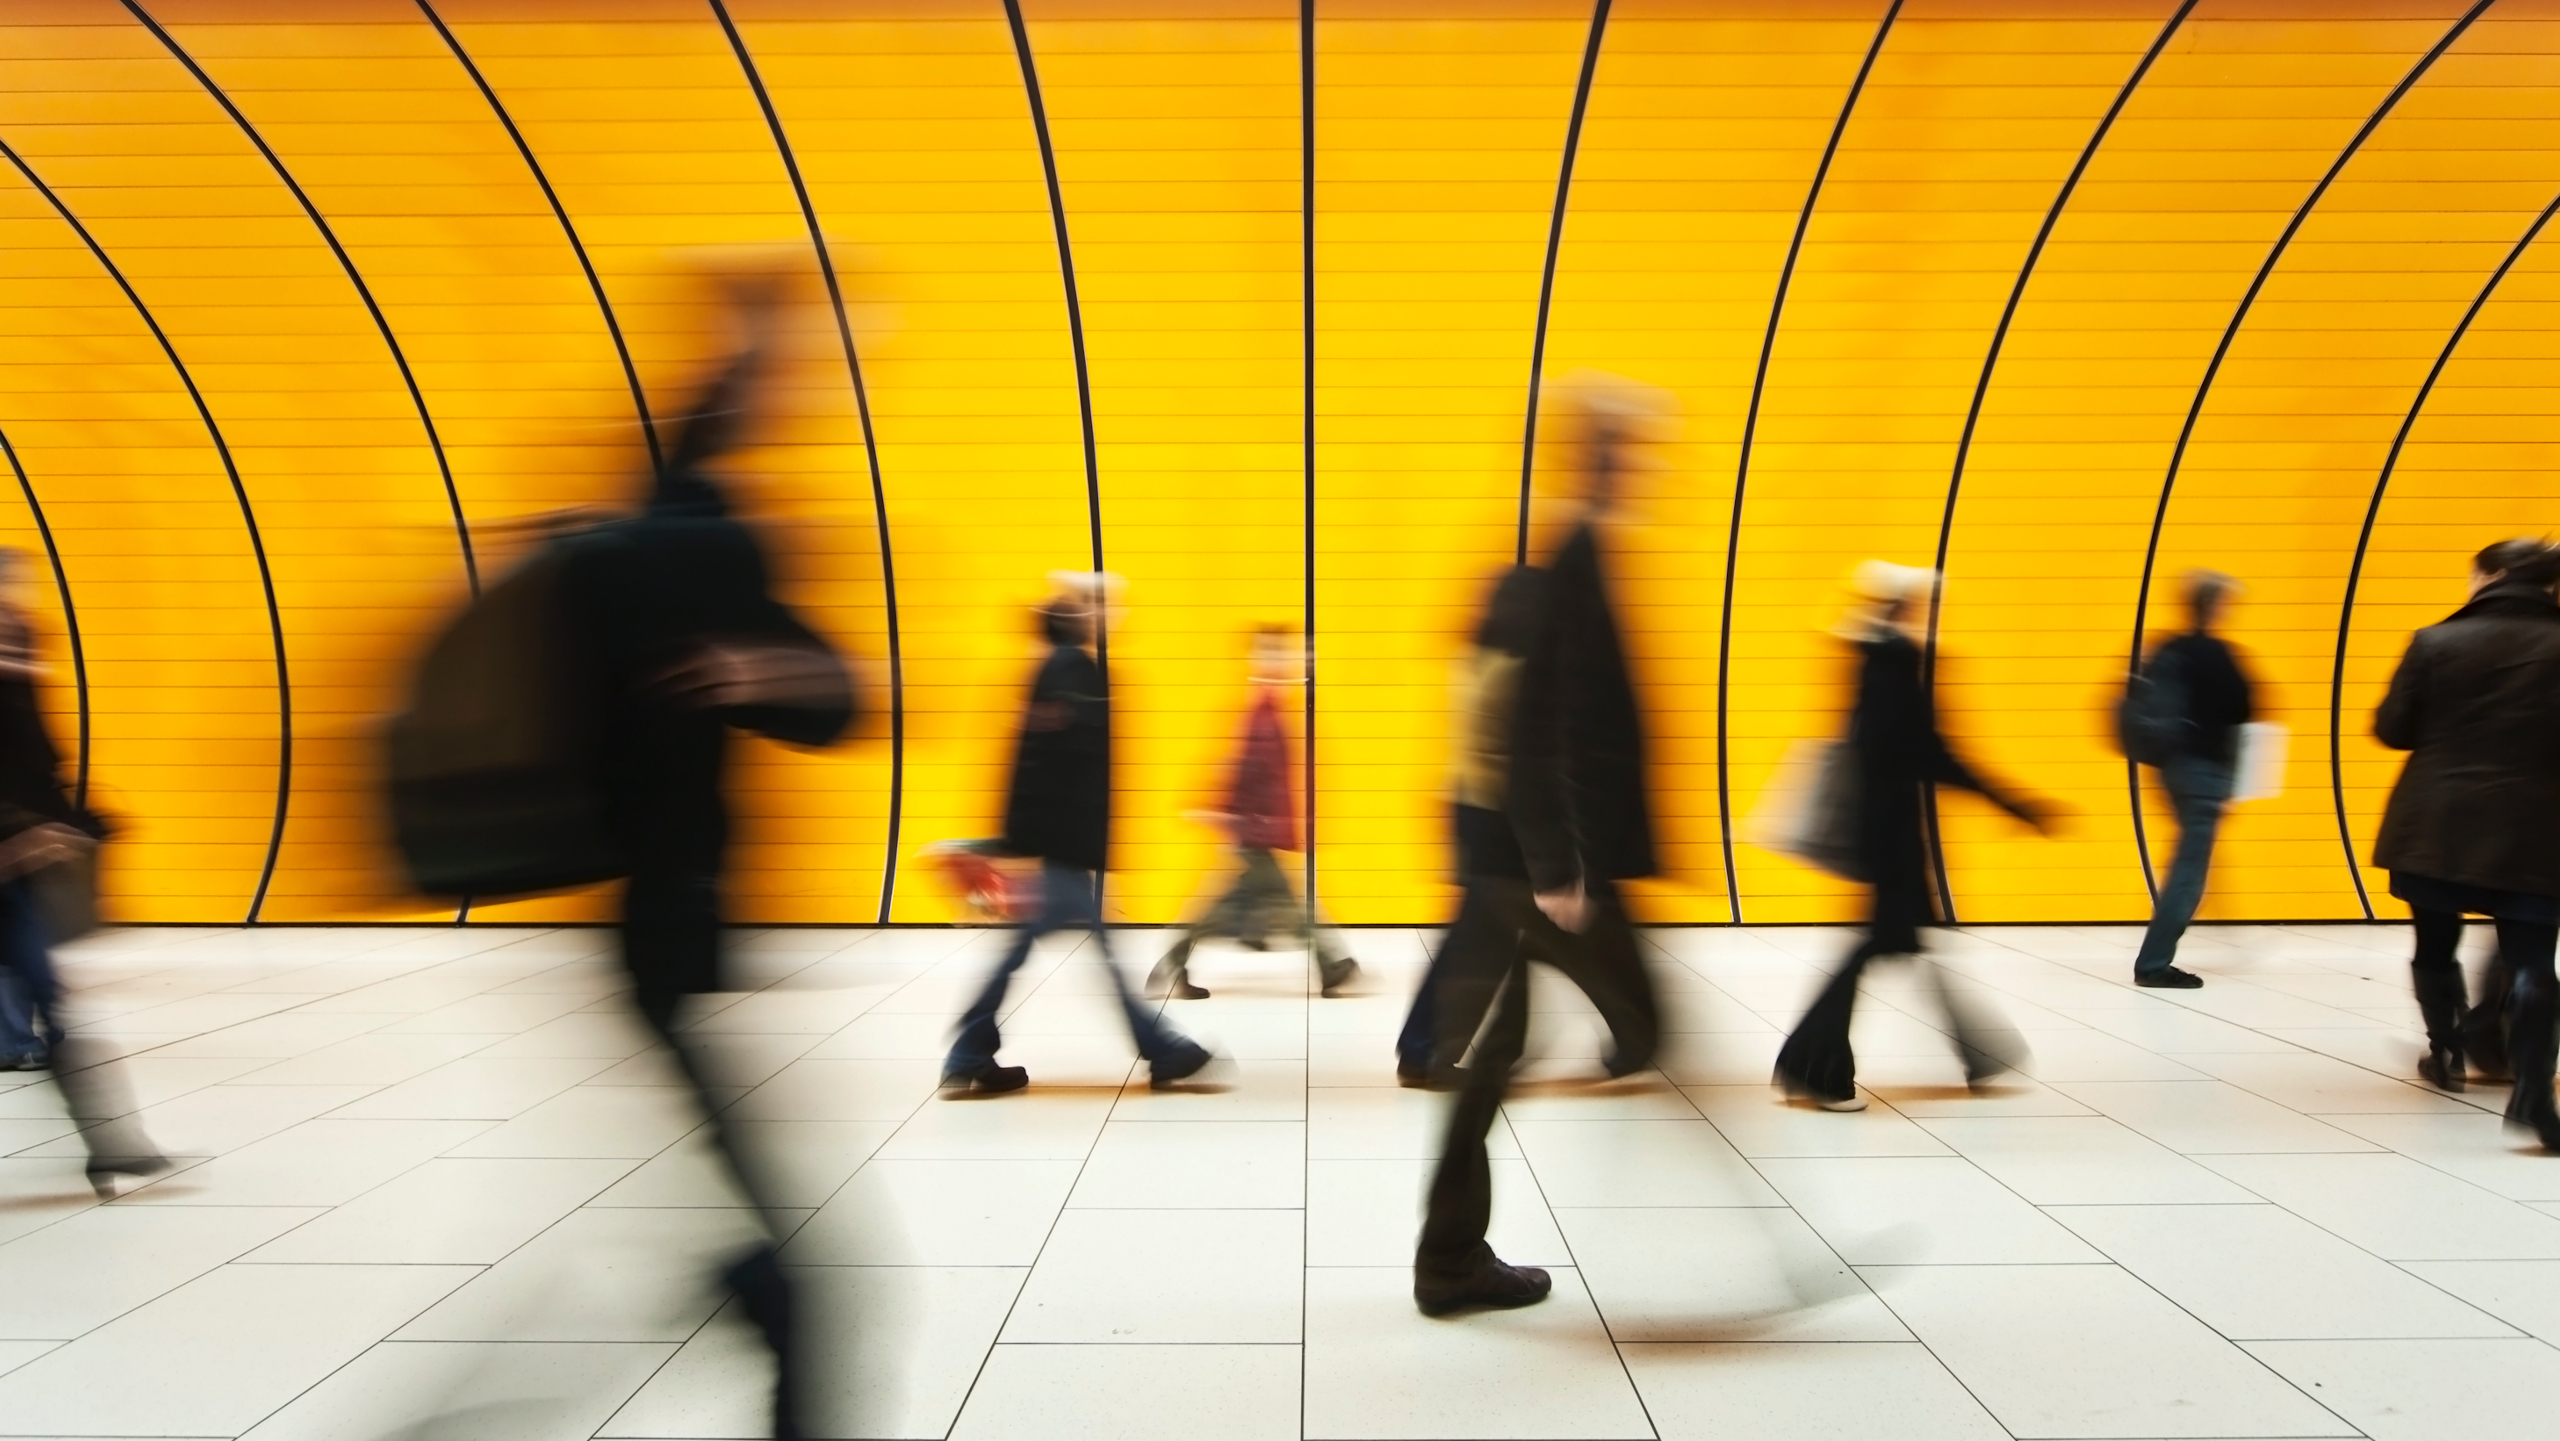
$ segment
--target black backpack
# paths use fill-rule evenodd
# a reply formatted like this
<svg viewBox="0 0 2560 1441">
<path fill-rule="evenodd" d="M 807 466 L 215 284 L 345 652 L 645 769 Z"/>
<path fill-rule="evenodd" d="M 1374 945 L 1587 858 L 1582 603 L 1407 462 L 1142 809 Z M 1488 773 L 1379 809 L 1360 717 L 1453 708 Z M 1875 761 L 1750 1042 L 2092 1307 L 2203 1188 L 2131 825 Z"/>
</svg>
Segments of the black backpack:
<svg viewBox="0 0 2560 1441">
<path fill-rule="evenodd" d="M 2131 674 L 2117 709 L 2117 735 L 2124 755 L 2138 764 L 2161 766 L 2176 753 L 2190 730 L 2187 689 L 2175 652 L 2156 651 L 2149 663 Z"/>
<path fill-rule="evenodd" d="M 629 867 L 610 820 L 608 794 L 597 771 L 596 718 L 602 695 L 591 647 L 580 642 L 571 603 L 583 533 L 560 536 L 484 590 L 436 638 L 417 669 L 409 706 L 391 721 L 387 738 L 392 832 L 414 887 L 427 895 L 489 897 L 561 889 L 624 876 Z"/>
</svg>

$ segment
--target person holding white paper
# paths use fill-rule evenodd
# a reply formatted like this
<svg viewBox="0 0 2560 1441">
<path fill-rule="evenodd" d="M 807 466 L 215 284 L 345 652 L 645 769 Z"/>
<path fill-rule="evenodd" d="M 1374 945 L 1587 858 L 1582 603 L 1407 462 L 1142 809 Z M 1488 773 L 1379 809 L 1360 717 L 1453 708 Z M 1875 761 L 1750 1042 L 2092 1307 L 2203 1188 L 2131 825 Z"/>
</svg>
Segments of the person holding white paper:
<svg viewBox="0 0 2560 1441">
<path fill-rule="evenodd" d="M 2202 977 L 2174 965 L 2178 945 L 2201 903 L 2222 814 L 2234 796 L 2241 731 L 2255 719 L 2254 688 L 2233 647 L 2212 632 L 2241 588 L 2231 576 L 2199 568 L 2183 579 L 2191 628 L 2157 646 L 2143 667 L 2154 707 L 2174 721 L 2167 752 L 2157 763 L 2158 776 L 2172 803 L 2179 828 L 2179 840 L 2166 877 L 2157 889 L 2154 913 L 2135 960 L 2135 984 L 2148 988 L 2201 988 Z"/>
</svg>

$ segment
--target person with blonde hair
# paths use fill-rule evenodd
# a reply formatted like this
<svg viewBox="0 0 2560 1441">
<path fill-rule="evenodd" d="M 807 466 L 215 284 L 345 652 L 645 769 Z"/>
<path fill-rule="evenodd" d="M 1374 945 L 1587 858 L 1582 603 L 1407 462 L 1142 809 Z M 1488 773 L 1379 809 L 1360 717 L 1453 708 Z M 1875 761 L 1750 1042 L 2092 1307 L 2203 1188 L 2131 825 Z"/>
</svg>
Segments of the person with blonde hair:
<svg viewBox="0 0 2560 1441">
<path fill-rule="evenodd" d="M 1913 637 L 1933 601 L 1939 577 L 1931 570 L 1869 560 L 1852 572 L 1859 602 L 1836 632 L 1857 648 L 1860 669 L 1847 739 L 1857 770 L 1854 853 L 1871 891 L 1868 931 L 1827 983 L 1779 1051 L 1773 1081 L 1791 1097 L 1831 1111 L 1862 1111 L 1868 1102 L 1857 1091 L 1850 1028 L 1860 977 L 1869 961 L 1884 956 L 1921 954 L 1920 927 L 1935 923 L 1924 808 L 1929 790 L 1943 784 L 1973 791 L 2040 832 L 2047 828 L 2039 809 L 1990 785 L 1962 762 L 1938 730 L 1920 642 Z M 1933 972 L 1969 1081 L 1977 1083 L 2016 1065 L 2017 1049 Z"/>
</svg>

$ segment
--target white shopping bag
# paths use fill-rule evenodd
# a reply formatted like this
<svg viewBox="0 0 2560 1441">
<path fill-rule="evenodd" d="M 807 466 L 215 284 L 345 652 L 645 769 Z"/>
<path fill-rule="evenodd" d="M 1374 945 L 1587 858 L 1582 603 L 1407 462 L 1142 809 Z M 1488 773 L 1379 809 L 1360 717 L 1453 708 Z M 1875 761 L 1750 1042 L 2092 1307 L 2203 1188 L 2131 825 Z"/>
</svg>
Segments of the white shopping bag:
<svg viewBox="0 0 2560 1441">
<path fill-rule="evenodd" d="M 2234 802 L 2270 799 L 2282 796 L 2290 733 L 2284 725 L 2271 722 L 2253 722 L 2239 726 L 2234 767 Z"/>
</svg>

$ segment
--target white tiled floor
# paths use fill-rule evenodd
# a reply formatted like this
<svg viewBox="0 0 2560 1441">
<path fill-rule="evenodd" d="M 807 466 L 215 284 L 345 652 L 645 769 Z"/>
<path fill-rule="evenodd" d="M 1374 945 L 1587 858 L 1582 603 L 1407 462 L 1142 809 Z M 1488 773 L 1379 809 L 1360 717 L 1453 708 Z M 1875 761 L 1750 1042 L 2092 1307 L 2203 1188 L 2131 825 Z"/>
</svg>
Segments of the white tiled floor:
<svg viewBox="0 0 2560 1441">
<path fill-rule="evenodd" d="M 1104 1438 L 2195 1438 L 2534 1435 L 2560 1376 L 2560 1164 L 2501 1133 L 2497 1090 L 2446 1097 L 2417 1086 L 2402 929 L 2201 928 L 2187 947 L 2205 990 L 2147 993 L 2127 986 L 2132 930 L 2043 926 L 1947 934 L 1938 955 L 2024 1034 L 2035 1058 L 2001 1090 L 1970 1094 L 1907 967 L 1873 973 L 1858 1032 L 1872 1109 L 1841 1116 L 1781 1106 L 1764 1084 L 1776 1042 L 1845 940 L 1830 930 L 1662 931 L 1653 937 L 1670 1034 L 1659 1073 L 1599 1085 L 1597 1021 L 1576 993 L 1542 976 L 1532 1060 L 1493 1135 L 1496 1247 L 1556 1274 L 1555 1297 L 1528 1311 L 1426 1321 L 1411 1308 L 1407 1265 L 1445 1100 L 1394 1086 L 1389 1045 L 1430 935 L 1359 931 L 1364 995 L 1311 999 L 1296 956 L 1205 953 L 1194 973 L 1218 994 L 1170 1013 L 1233 1060 L 1216 1092 L 1151 1093 L 1088 949 L 1061 942 L 1019 978 L 1006 1034 L 1035 1089 L 992 1101 L 934 1099 L 947 1025 L 1004 938 L 966 931 L 742 931 L 737 969 L 754 992 L 710 998 L 696 1019 L 736 1135 L 768 1166 L 810 1328 L 813 1418 L 827 1437 Z M 626 1009 L 601 931 L 348 929 L 111 932 L 64 953 L 86 1026 L 118 1043 L 148 1123 L 182 1169 L 106 1207 L 90 1200 L 56 1092 L 37 1075 L 0 1076 L 0 1436 L 726 1438 L 758 1435 L 767 1362 L 708 1278 L 756 1224 L 709 1155 L 690 1095 Z M 1125 932 L 1121 960 L 1134 978 L 1166 936 Z"/>
</svg>

